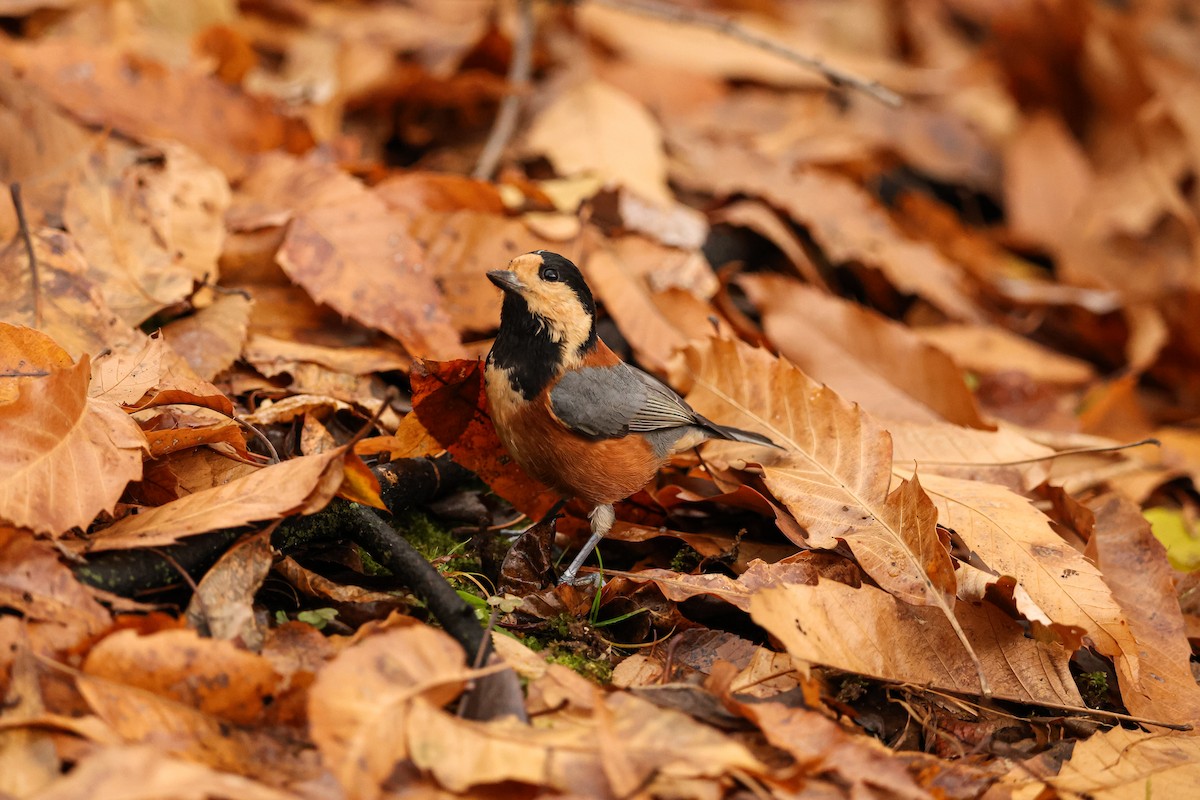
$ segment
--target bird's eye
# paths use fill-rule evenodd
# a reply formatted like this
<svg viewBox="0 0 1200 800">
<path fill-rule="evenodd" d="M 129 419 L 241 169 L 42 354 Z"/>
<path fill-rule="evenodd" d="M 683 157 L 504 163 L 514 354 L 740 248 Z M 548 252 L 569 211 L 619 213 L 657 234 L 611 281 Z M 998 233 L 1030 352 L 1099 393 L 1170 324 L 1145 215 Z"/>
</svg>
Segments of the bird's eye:
<svg viewBox="0 0 1200 800">
<path fill-rule="evenodd" d="M 557 282 L 559 279 L 559 274 L 557 269 L 553 268 L 546 268 L 541 271 L 541 278 L 547 282 Z"/>
</svg>

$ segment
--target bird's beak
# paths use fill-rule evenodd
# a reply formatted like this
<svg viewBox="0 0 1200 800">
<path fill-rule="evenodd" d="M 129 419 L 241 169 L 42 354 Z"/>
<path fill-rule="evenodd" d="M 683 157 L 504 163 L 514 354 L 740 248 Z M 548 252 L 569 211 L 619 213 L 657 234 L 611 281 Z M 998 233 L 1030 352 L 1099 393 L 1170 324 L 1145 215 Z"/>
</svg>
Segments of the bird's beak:
<svg viewBox="0 0 1200 800">
<path fill-rule="evenodd" d="M 488 272 L 487 276 L 492 283 L 505 292 L 512 292 L 520 295 L 526 287 L 520 280 L 515 272 L 508 270 L 494 270 Z"/>
</svg>

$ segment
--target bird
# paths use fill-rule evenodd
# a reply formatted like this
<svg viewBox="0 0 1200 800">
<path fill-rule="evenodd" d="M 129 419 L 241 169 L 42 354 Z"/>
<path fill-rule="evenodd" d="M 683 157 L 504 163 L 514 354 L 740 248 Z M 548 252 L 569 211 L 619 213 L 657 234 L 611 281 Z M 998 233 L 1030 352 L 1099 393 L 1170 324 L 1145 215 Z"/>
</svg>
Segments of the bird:
<svg viewBox="0 0 1200 800">
<path fill-rule="evenodd" d="M 657 378 L 619 358 L 598 336 L 595 299 L 578 267 L 560 254 L 539 250 L 514 257 L 505 268 L 487 272 L 488 279 L 503 292 L 499 329 L 484 368 L 487 403 L 499 439 L 519 466 L 565 499 L 577 498 L 589 507 L 591 537 L 561 576 L 560 584 L 576 583 L 578 571 L 615 522 L 614 504 L 646 486 L 671 456 L 714 438 L 777 447 L 767 436 L 715 423 L 695 411 L 679 394 Z"/>
</svg>

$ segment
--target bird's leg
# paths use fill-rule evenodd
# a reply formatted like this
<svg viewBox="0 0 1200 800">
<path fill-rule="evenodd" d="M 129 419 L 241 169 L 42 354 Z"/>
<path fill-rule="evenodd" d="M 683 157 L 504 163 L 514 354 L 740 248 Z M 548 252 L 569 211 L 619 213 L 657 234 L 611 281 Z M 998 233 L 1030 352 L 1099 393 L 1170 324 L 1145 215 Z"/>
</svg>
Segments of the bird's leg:
<svg viewBox="0 0 1200 800">
<path fill-rule="evenodd" d="M 611 529 L 615 521 L 615 513 L 612 504 L 598 505 L 589 514 L 592 533 L 588 541 L 563 573 L 559 580 L 559 584 L 575 584 L 576 576 L 580 568 L 602 539 Z"/>
</svg>

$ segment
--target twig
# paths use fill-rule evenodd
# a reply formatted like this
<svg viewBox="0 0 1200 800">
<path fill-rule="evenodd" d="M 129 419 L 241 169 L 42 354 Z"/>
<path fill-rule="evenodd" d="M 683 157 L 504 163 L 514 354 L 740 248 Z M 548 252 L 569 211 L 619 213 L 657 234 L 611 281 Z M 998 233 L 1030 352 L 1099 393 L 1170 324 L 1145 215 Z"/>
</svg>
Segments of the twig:
<svg viewBox="0 0 1200 800">
<path fill-rule="evenodd" d="M 31 277 L 34 319 L 34 328 L 40 329 L 42 325 L 42 319 L 39 266 L 24 209 L 21 192 L 21 188 L 19 182 L 12 182 L 10 186 L 10 192 L 19 227 L 27 253 Z"/>
<path fill-rule="evenodd" d="M 518 23 L 517 38 L 507 77 L 509 91 L 502 101 L 491 131 L 473 173 L 473 177 L 479 180 L 489 180 L 493 176 L 503 152 L 515 131 L 521 103 L 528 86 L 532 64 L 532 46 L 534 37 L 535 23 L 531 0 L 518 0 Z"/>
<path fill-rule="evenodd" d="M 865 79 L 828 64 L 820 58 L 804 54 L 770 38 L 749 30 L 730 19 L 689 8 L 680 7 L 660 0 L 592 0 L 600 4 L 666 20 L 710 29 L 781 57 L 807 69 L 819 72 L 833 87 L 848 87 L 860 91 L 889 106 L 898 107 L 903 103 L 901 96 L 881 85 L 878 81 Z"/>
</svg>

